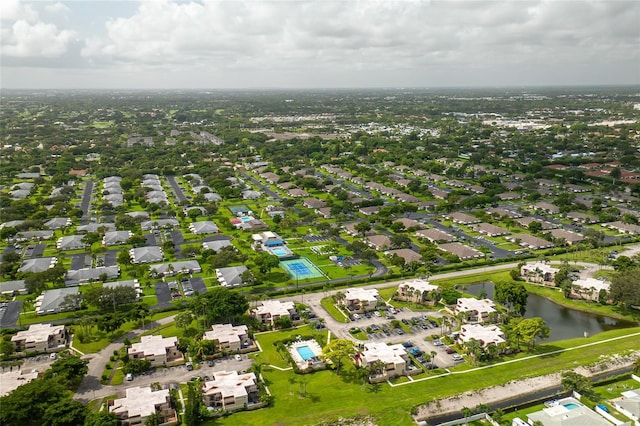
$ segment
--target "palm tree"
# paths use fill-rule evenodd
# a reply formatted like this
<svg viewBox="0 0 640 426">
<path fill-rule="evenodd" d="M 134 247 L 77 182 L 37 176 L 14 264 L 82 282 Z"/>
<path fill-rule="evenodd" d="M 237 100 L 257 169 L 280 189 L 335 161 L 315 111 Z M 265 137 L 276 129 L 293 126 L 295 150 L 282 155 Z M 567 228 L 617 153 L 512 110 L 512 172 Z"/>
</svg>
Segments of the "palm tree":
<svg viewBox="0 0 640 426">
<path fill-rule="evenodd" d="M 437 356 L 437 352 L 433 350 L 430 353 L 431 357 L 430 359 L 432 367 L 434 365 L 434 361 L 436 356 Z"/>
<path fill-rule="evenodd" d="M 476 363 L 477 365 L 477 361 L 482 350 L 482 346 L 481 346 L 480 342 L 475 339 L 471 338 L 467 343 L 466 341 L 464 345 L 468 353 L 472 356 L 475 365 Z"/>
</svg>

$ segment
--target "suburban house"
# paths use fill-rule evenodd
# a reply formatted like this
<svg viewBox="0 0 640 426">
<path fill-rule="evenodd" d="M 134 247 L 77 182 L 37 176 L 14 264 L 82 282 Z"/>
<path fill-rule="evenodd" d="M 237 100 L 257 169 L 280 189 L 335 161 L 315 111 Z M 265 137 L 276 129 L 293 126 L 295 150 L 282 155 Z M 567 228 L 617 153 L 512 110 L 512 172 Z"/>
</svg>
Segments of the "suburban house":
<svg viewBox="0 0 640 426">
<path fill-rule="evenodd" d="M 423 303 L 428 300 L 435 302 L 441 289 L 437 286 L 429 283 L 429 281 L 421 279 L 414 279 L 416 280 L 407 281 L 399 285 L 398 288 L 396 297 L 399 299 L 416 303 Z"/>
<path fill-rule="evenodd" d="M 572 220 L 573 222 L 577 222 L 581 223 L 586 224 L 598 223 L 599 221 L 598 217 L 593 215 L 583 213 L 579 212 L 569 212 L 566 216 L 567 218 Z"/>
<path fill-rule="evenodd" d="M 549 248 L 554 247 L 554 244 L 546 240 L 527 234 L 518 234 L 505 237 L 507 240 L 515 243 L 523 247 L 534 250 Z"/>
<path fill-rule="evenodd" d="M 170 229 L 179 228 L 180 224 L 178 220 L 174 218 L 170 218 L 166 219 L 160 219 L 152 220 L 141 222 L 141 227 L 142 231 L 149 231 L 163 228 L 166 229 Z"/>
<path fill-rule="evenodd" d="M 548 283 L 554 284 L 555 274 L 559 272 L 559 270 L 546 263 L 540 262 L 536 262 L 532 263 L 528 263 L 522 266 L 520 270 L 520 275 L 525 281 L 543 284 Z"/>
<path fill-rule="evenodd" d="M 116 245 L 125 244 L 128 239 L 133 235 L 131 231 L 125 231 L 110 231 L 105 233 L 102 239 L 102 246 L 111 246 Z"/>
<path fill-rule="evenodd" d="M 16 280 L 10 281 L 0 282 L 0 295 L 9 296 L 14 296 L 20 294 L 27 294 L 28 292 L 24 280 Z"/>
<path fill-rule="evenodd" d="M 133 387 L 126 389 L 124 398 L 120 398 L 108 401 L 107 406 L 109 411 L 115 414 L 118 418 L 119 424 L 124 426 L 135 425 L 142 425 L 146 424 L 148 417 L 153 414 L 157 414 L 159 418 L 159 424 L 163 425 L 174 425 L 178 423 L 178 417 L 176 411 L 172 408 L 169 393 L 169 389 L 165 389 L 153 391 L 150 387 Z"/>
<path fill-rule="evenodd" d="M 232 243 L 231 243 L 230 239 L 226 238 L 228 239 L 216 239 L 218 240 L 205 241 L 202 243 L 203 249 L 208 250 L 212 250 L 216 252 L 217 252 L 223 248 L 229 246 L 233 247 Z"/>
<path fill-rule="evenodd" d="M 405 263 L 408 264 L 414 262 L 423 263 L 422 259 L 422 255 L 410 249 L 404 248 L 401 249 L 389 250 L 384 253 L 390 256 L 396 255 L 404 259 Z"/>
<path fill-rule="evenodd" d="M 157 276 L 173 276 L 179 273 L 187 274 L 191 274 L 198 273 L 202 272 L 202 268 L 197 260 L 189 260 L 183 261 L 169 262 L 151 265 L 150 268 L 150 274 Z"/>
<path fill-rule="evenodd" d="M 481 221 L 477 218 L 464 213 L 458 212 L 454 212 L 449 215 L 449 219 L 454 223 L 458 224 L 467 225 L 478 223 Z"/>
<path fill-rule="evenodd" d="M 476 258 L 480 258 L 484 256 L 482 252 L 458 242 L 453 242 L 449 243 L 445 243 L 436 245 L 439 249 L 447 252 L 458 257 L 462 261 Z"/>
<path fill-rule="evenodd" d="M 219 408 L 226 411 L 231 411 L 246 408 L 250 404 L 255 404 L 260 402 L 256 376 L 254 373 L 244 373 L 239 375 L 237 371 L 219 371 L 213 373 L 213 379 L 209 381 L 205 381 L 202 386 L 204 400 L 204 404 L 208 407 Z"/>
<path fill-rule="evenodd" d="M 367 237 L 367 244 L 371 247 L 379 251 L 388 249 L 393 245 L 389 237 L 385 235 L 375 234 L 377 235 L 372 235 Z"/>
<path fill-rule="evenodd" d="M 241 265 L 239 266 L 235 266 L 222 268 L 218 268 L 215 270 L 217 279 L 221 286 L 229 288 L 241 287 L 247 285 L 244 281 L 242 277 L 243 273 L 249 269 L 245 266 Z"/>
<path fill-rule="evenodd" d="M 609 426 L 612 424 L 601 416 L 593 411 L 576 399 L 572 397 L 568 397 L 556 401 L 554 405 L 532 413 L 527 414 L 528 421 L 531 425 L 538 421 L 540 425 L 577 425 L 600 426 Z"/>
<path fill-rule="evenodd" d="M 553 238 L 560 240 L 564 240 L 566 244 L 570 245 L 581 242 L 585 240 L 584 236 L 578 233 L 573 232 L 562 229 L 554 229 L 549 231 Z"/>
<path fill-rule="evenodd" d="M 486 212 L 494 217 L 500 218 L 503 217 L 508 217 L 513 219 L 522 217 L 519 213 L 506 209 L 497 207 L 495 208 L 490 208 L 486 210 Z"/>
<path fill-rule="evenodd" d="M 287 318 L 292 319 L 292 317 L 295 313 L 295 306 L 293 302 L 282 302 L 278 300 L 266 300 L 261 302 L 262 305 L 250 310 L 250 315 L 259 321 L 263 324 L 274 325 L 275 321 L 281 318 Z"/>
<path fill-rule="evenodd" d="M 462 345 L 472 340 L 475 340 L 479 342 L 483 348 L 485 348 L 490 345 L 497 345 L 505 342 L 505 336 L 498 326 L 495 325 L 483 326 L 479 324 L 463 324 L 458 335 L 458 342 Z"/>
<path fill-rule="evenodd" d="M 486 235 L 490 237 L 495 237 L 503 235 L 509 234 L 509 231 L 503 228 L 496 226 L 492 224 L 482 222 L 474 226 L 473 225 L 473 229 L 481 234 Z"/>
<path fill-rule="evenodd" d="M 379 362 L 384 365 L 381 374 L 371 376 L 369 381 L 376 382 L 407 374 L 407 367 L 410 363 L 410 359 L 405 347 L 401 344 L 387 345 L 386 343 L 366 342 L 364 346 L 363 350 L 358 352 L 355 356 L 355 363 L 360 367 L 370 367 Z"/>
<path fill-rule="evenodd" d="M 433 243 L 440 242 L 452 242 L 456 239 L 451 235 L 438 229 L 432 228 L 433 229 L 418 230 L 415 235 L 418 237 L 425 238 Z"/>
<path fill-rule="evenodd" d="M 531 206 L 534 210 L 539 210 L 552 214 L 558 214 L 561 210 L 556 206 L 550 203 L 546 202 L 539 202 Z"/>
<path fill-rule="evenodd" d="M 399 218 L 395 220 L 394 219 L 394 223 L 402 223 L 406 229 L 413 228 L 417 229 L 421 229 L 425 226 L 422 223 L 414 219 L 406 218 Z"/>
<path fill-rule="evenodd" d="M 519 217 L 521 218 L 516 218 L 515 221 L 521 226 L 527 229 L 532 222 L 537 222 L 541 224 L 543 230 L 548 230 L 553 229 L 557 227 L 557 225 L 547 221 L 541 220 L 531 217 Z"/>
<path fill-rule="evenodd" d="M 212 330 L 204 333 L 203 339 L 216 342 L 219 349 L 221 349 L 236 352 L 252 344 L 251 338 L 249 336 L 247 326 L 243 325 L 234 326 L 231 324 L 216 324 L 211 326 Z"/>
<path fill-rule="evenodd" d="M 103 287 L 112 289 L 120 287 L 128 287 L 132 288 L 135 292 L 138 300 L 142 297 L 143 293 L 139 282 L 136 278 L 131 280 L 128 280 L 103 283 Z"/>
<path fill-rule="evenodd" d="M 586 278 L 584 279 L 579 279 L 572 282 L 571 291 L 571 296 L 577 298 L 597 301 L 599 298 L 600 291 L 604 290 L 608 296 L 610 289 L 610 282 L 604 280 L 593 278 Z"/>
<path fill-rule="evenodd" d="M 212 221 L 203 221 L 199 222 L 194 222 L 189 225 L 189 229 L 196 235 L 209 234 L 214 234 L 219 232 L 218 226 Z"/>
<path fill-rule="evenodd" d="M 636 426 L 640 421 L 640 388 L 636 389 L 628 390 L 622 392 L 620 397 L 610 400 L 611 404 L 621 413 L 625 415 L 636 422 Z"/>
<path fill-rule="evenodd" d="M 70 309 L 63 304 L 65 297 L 69 295 L 75 295 L 79 294 L 79 289 L 76 287 L 68 287 L 64 288 L 58 288 L 45 291 L 35 299 L 35 309 L 37 314 L 40 315 L 52 313 L 58 313 L 68 309 Z"/>
<path fill-rule="evenodd" d="M 162 261 L 164 256 L 163 252 L 161 247 L 155 246 L 146 246 L 144 247 L 139 247 L 130 249 L 129 252 L 132 263 L 136 264 L 149 263 L 153 263 Z"/>
<path fill-rule="evenodd" d="M 464 322 L 471 323 L 479 323 L 490 322 L 490 314 L 496 312 L 496 308 L 494 302 L 489 299 L 459 298 L 454 308 L 454 315 L 462 314 Z"/>
<path fill-rule="evenodd" d="M 22 273 L 33 272 L 43 272 L 49 269 L 54 267 L 57 263 L 57 257 L 44 257 L 40 258 L 25 259 L 18 270 L 18 272 L 24 272 Z"/>
<path fill-rule="evenodd" d="M 93 281 L 106 280 L 118 278 L 120 275 L 120 268 L 117 264 L 112 266 L 100 266 L 93 268 L 85 268 L 74 270 L 69 270 L 65 275 L 65 285 L 69 286 L 72 285 L 76 285 Z"/>
<path fill-rule="evenodd" d="M 635 235 L 640 234 L 640 226 L 637 225 L 624 223 L 620 221 L 615 221 L 617 222 L 613 222 L 602 224 L 601 226 L 609 228 L 617 231 L 623 234 L 630 234 Z"/>
<path fill-rule="evenodd" d="M 343 301 L 344 304 L 351 313 L 362 313 L 375 310 L 379 302 L 383 302 L 379 294 L 377 289 L 368 289 L 357 287 L 359 288 L 350 288 L 345 290 L 345 297 Z"/>
<path fill-rule="evenodd" d="M 75 250 L 83 249 L 87 245 L 83 241 L 84 236 L 80 235 L 71 235 L 69 236 L 65 236 L 61 237 L 57 240 L 56 247 L 57 249 L 62 251 Z"/>
<path fill-rule="evenodd" d="M 148 360 L 155 366 L 165 365 L 168 363 L 183 361 L 183 354 L 177 349 L 177 337 L 172 337 L 164 338 L 160 335 L 147 335 L 141 337 L 141 342 L 132 344 L 128 349 L 128 353 L 131 358 L 138 359 L 144 359 Z"/>
<path fill-rule="evenodd" d="M 55 326 L 50 324 L 31 324 L 28 330 L 20 331 L 10 339 L 17 352 L 27 351 L 30 352 L 38 352 L 57 351 L 66 347 L 69 337 L 66 327 L 62 325 Z"/>
<path fill-rule="evenodd" d="M 70 218 L 52 218 L 44 223 L 44 228 L 55 230 L 60 229 L 71 226 L 72 222 Z"/>
<path fill-rule="evenodd" d="M 252 246 L 254 250 L 259 251 L 259 250 L 266 251 L 271 247 L 278 247 L 286 245 L 283 238 L 276 233 L 271 231 L 266 231 L 261 233 L 252 235 L 252 239 L 253 241 Z"/>
</svg>

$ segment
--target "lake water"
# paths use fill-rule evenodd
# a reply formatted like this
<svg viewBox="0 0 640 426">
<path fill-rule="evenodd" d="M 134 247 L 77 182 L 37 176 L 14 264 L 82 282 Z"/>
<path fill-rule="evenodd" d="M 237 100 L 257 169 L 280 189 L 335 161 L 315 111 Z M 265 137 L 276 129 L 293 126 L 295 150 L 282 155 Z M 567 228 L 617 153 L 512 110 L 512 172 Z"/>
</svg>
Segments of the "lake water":
<svg viewBox="0 0 640 426">
<path fill-rule="evenodd" d="M 525 318 L 540 317 L 544 319 L 546 323 L 550 328 L 550 337 L 544 341 L 555 341 L 578 337 L 583 337 L 585 332 L 591 335 L 607 330 L 631 327 L 636 325 L 634 323 L 603 316 L 580 311 L 561 306 L 535 294 L 529 293 Z M 484 290 L 490 299 L 494 298 L 494 282 L 485 282 L 466 286 L 465 292 L 477 296 Z"/>
</svg>

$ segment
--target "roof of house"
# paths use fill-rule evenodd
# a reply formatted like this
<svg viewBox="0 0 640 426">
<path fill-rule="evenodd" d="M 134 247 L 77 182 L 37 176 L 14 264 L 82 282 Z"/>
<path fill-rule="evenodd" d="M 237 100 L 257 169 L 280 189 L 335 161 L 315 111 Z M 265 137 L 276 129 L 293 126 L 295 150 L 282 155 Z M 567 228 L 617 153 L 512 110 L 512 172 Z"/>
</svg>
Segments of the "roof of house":
<svg viewBox="0 0 640 426">
<path fill-rule="evenodd" d="M 377 289 L 368 289 L 360 287 L 350 288 L 345 290 L 345 297 L 347 301 L 357 300 L 361 301 L 376 302 L 380 297 Z"/>
<path fill-rule="evenodd" d="M 199 234 L 218 233 L 219 229 L 217 225 L 212 221 L 202 221 L 200 222 L 194 222 L 189 225 L 189 227 L 193 232 L 195 234 Z"/>
<path fill-rule="evenodd" d="M 81 282 L 93 280 L 98 280 L 104 274 L 110 279 L 118 277 L 120 274 L 120 267 L 116 264 L 111 266 L 101 266 L 93 268 L 83 268 L 75 270 L 68 270 L 65 276 L 65 283 L 69 284 L 76 282 Z"/>
<path fill-rule="evenodd" d="M 416 236 L 423 237 L 433 242 L 438 241 L 446 241 L 450 242 L 455 240 L 455 237 L 445 232 L 435 228 L 430 228 L 432 229 L 420 230 L 416 231 Z"/>
<path fill-rule="evenodd" d="M 386 364 L 399 364 L 406 363 L 407 352 L 405 347 L 401 344 L 388 345 L 385 343 L 370 342 L 372 343 L 364 343 L 364 349 L 361 353 L 363 360 L 367 363 L 372 363 L 376 361 L 380 361 Z"/>
<path fill-rule="evenodd" d="M 463 260 L 476 257 L 481 257 L 483 256 L 482 252 L 458 242 L 453 242 L 449 243 L 437 244 L 438 248 L 458 257 Z"/>
<path fill-rule="evenodd" d="M 422 256 L 418 253 L 410 249 L 403 248 L 401 249 L 389 250 L 384 254 L 394 255 L 394 254 L 404 259 L 406 263 L 417 262 L 422 262 Z"/>
<path fill-rule="evenodd" d="M 47 342 L 50 336 L 53 335 L 59 334 L 64 331 L 65 327 L 64 325 L 59 325 L 45 324 L 39 323 L 41 324 L 31 324 L 28 330 L 19 331 L 18 333 L 11 338 L 11 341 L 42 342 Z"/>
<path fill-rule="evenodd" d="M 462 298 L 461 298 L 458 298 L 456 305 L 457 311 L 462 312 L 478 312 L 476 313 L 488 312 L 486 313 L 496 312 L 495 305 L 493 301 L 489 299 Z"/>
<path fill-rule="evenodd" d="M 439 287 L 436 285 L 430 284 L 430 282 L 426 280 L 420 279 L 413 279 L 415 280 L 410 280 L 400 284 L 399 287 L 413 288 L 414 290 L 418 290 L 424 293 L 428 293 L 435 290 L 438 290 Z"/>
<path fill-rule="evenodd" d="M 211 326 L 212 330 L 204 333 L 203 339 L 222 342 L 240 342 L 242 336 L 246 336 L 248 333 L 248 329 L 246 325 L 242 325 L 234 326 L 231 324 L 216 324 Z"/>
<path fill-rule="evenodd" d="M 256 315 L 284 316 L 283 315 L 289 316 L 291 311 L 295 309 L 294 303 L 289 301 L 285 302 L 278 300 L 266 300 L 261 302 L 262 304 L 253 310 Z"/>
<path fill-rule="evenodd" d="M 198 273 L 202 271 L 201 266 L 197 260 L 188 260 L 186 261 L 182 261 L 168 262 L 156 264 L 150 266 L 150 271 L 153 271 L 157 274 L 165 274 L 171 270 L 176 272 L 185 271 L 183 272 Z"/>
<path fill-rule="evenodd" d="M 138 247 L 130 249 L 130 254 L 133 263 L 148 263 L 161 261 L 163 258 L 163 252 L 161 248 L 157 246 L 146 246 L 144 247 Z"/>
<path fill-rule="evenodd" d="M 368 242 L 379 249 L 386 247 L 391 247 L 392 243 L 389 237 L 385 235 L 372 235 L 367 237 Z"/>
<path fill-rule="evenodd" d="M 216 269 L 216 275 L 221 285 L 225 287 L 235 287 L 243 285 L 242 275 L 248 268 L 243 265 L 240 266 L 236 266 L 221 268 Z"/>
<path fill-rule="evenodd" d="M 167 354 L 167 348 L 171 348 L 177 346 L 178 339 L 174 336 L 165 338 L 160 335 L 145 335 L 141 337 L 141 341 L 137 343 L 133 343 L 128 350 L 129 354 L 141 353 L 145 356 L 159 356 Z"/>
<path fill-rule="evenodd" d="M 66 288 L 60 288 L 49 290 L 44 291 L 40 297 L 41 301 L 36 309 L 37 313 L 41 314 L 49 312 L 57 312 L 60 308 L 60 306 L 64 300 L 65 296 L 70 295 L 74 295 L 79 293 L 79 289 L 76 287 L 70 287 Z"/>
<path fill-rule="evenodd" d="M 232 246 L 230 239 L 222 239 L 220 240 L 206 241 L 202 243 L 204 249 L 208 249 L 216 251 L 216 252 L 223 248 L 223 247 Z"/>
<path fill-rule="evenodd" d="M 494 325 L 484 326 L 477 324 L 463 324 L 461 328 L 459 335 L 460 340 L 465 343 L 473 339 L 481 342 L 483 346 L 490 344 L 497 344 L 505 342 L 504 335 L 500 328 Z"/>
<path fill-rule="evenodd" d="M 247 387 L 256 386 L 256 377 L 254 373 L 244 373 L 239 375 L 237 371 L 219 371 L 213 373 L 213 380 L 204 382 L 203 385 L 203 393 L 206 395 L 213 395 L 220 394 L 222 399 L 233 397 L 234 399 L 248 395 Z"/>
<path fill-rule="evenodd" d="M 42 258 L 38 258 L 28 259 L 24 260 L 22 264 L 18 270 L 20 272 L 43 272 L 50 268 L 54 267 L 57 262 L 57 257 L 44 257 Z"/>
<path fill-rule="evenodd" d="M 156 405 L 161 405 L 168 402 L 169 398 L 169 389 L 165 389 L 153 391 L 150 387 L 134 387 L 125 389 L 125 397 L 113 400 L 113 405 L 109 406 L 109 411 L 121 416 L 125 415 L 129 418 L 139 417 L 144 418 L 156 413 Z"/>
</svg>

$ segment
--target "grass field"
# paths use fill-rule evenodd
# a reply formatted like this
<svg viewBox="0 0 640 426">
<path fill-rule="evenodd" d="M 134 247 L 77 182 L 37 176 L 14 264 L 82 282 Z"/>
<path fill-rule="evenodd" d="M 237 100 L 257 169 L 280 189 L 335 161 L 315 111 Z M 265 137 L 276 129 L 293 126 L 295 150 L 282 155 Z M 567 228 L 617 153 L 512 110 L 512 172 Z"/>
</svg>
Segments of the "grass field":
<svg viewBox="0 0 640 426">
<path fill-rule="evenodd" d="M 268 386 L 275 398 L 274 406 L 253 412 L 241 412 L 217 421 L 220 425 L 262 425 L 268 418 L 270 424 L 285 425 L 316 424 L 321 421 L 333 421 L 340 417 L 352 417 L 358 415 L 372 415 L 380 425 L 407 425 L 414 424 L 409 413 L 413 406 L 444 397 L 491 386 L 522 378 L 546 374 L 595 362 L 614 353 L 622 353 L 640 349 L 640 339 L 636 336 L 559 353 L 548 354 L 551 352 L 601 340 L 640 332 L 640 328 L 602 332 L 595 337 L 574 339 L 536 347 L 535 353 L 541 357 L 492 366 L 480 370 L 456 371 L 451 375 L 437 377 L 415 382 L 406 382 L 399 386 L 392 387 L 385 383 L 376 385 L 364 384 L 356 377 L 354 367 L 348 362 L 338 376 L 332 371 L 322 371 L 302 376 L 289 371 L 282 371 L 264 366 L 262 371 Z M 275 351 L 273 343 L 278 333 L 270 333 L 257 336 L 264 352 L 257 356 L 263 363 L 271 360 L 281 368 L 286 365 Z M 524 353 L 515 358 L 523 358 L 533 353 Z"/>
</svg>

